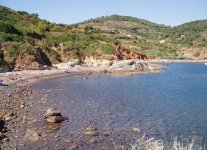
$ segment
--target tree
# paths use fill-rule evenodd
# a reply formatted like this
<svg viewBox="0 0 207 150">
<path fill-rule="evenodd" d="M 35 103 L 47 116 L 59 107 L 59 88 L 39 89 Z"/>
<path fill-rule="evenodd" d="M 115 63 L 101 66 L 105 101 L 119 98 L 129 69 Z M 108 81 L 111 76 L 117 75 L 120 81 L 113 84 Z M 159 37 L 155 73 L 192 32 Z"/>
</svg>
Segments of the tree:
<svg viewBox="0 0 207 150">
<path fill-rule="evenodd" d="M 39 15 L 36 13 L 31 13 L 31 16 L 35 18 L 39 18 Z"/>
</svg>

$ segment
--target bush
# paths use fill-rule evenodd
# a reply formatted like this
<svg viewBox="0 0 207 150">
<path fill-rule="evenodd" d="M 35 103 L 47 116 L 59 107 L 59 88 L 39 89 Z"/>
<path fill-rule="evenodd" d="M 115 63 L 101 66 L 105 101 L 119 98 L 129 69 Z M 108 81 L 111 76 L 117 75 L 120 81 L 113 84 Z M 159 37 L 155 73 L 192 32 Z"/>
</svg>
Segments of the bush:
<svg viewBox="0 0 207 150">
<path fill-rule="evenodd" d="M 34 50 L 33 46 L 28 43 L 24 44 L 23 44 L 18 48 L 23 52 L 25 52 L 29 54 L 34 54 L 35 52 L 35 48 Z"/>
<path fill-rule="evenodd" d="M 15 45 L 12 46 L 9 50 L 9 55 L 10 57 L 14 57 L 18 55 L 20 51 L 19 50 L 19 46 L 15 44 Z"/>
<path fill-rule="evenodd" d="M 47 53 L 56 59 L 60 59 L 60 56 L 58 52 L 53 49 L 51 49 L 47 47 L 44 48 L 44 49 L 46 52 Z"/>
<path fill-rule="evenodd" d="M 112 46 L 109 44 L 104 44 L 106 45 L 102 45 L 101 48 L 104 54 L 114 54 L 114 50 Z"/>
<path fill-rule="evenodd" d="M 11 24 L 0 21 L 0 32 L 10 33 L 11 34 L 15 34 L 22 35 L 22 33 L 20 32 L 12 25 Z"/>
<path fill-rule="evenodd" d="M 19 42 L 23 40 L 23 37 L 16 34 L 11 34 L 13 35 L 1 32 L 0 33 L 0 38 L 4 40 L 5 41 L 14 41 Z"/>
<path fill-rule="evenodd" d="M 200 52 L 196 52 L 194 55 L 195 57 L 199 57 L 200 56 Z"/>
<path fill-rule="evenodd" d="M 50 53 L 54 58 L 58 58 L 60 56 L 57 51 L 56 51 L 52 49 L 51 49 Z"/>
<path fill-rule="evenodd" d="M 12 36 L 6 33 L 0 32 L 0 38 L 4 40 L 5 41 L 13 41 L 13 40 Z"/>
</svg>

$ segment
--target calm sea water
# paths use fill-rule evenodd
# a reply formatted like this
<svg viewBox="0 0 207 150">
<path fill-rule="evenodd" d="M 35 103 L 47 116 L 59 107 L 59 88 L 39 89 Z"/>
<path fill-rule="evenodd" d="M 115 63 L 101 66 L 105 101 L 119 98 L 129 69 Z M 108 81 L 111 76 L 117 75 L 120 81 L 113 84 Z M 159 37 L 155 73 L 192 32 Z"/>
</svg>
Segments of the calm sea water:
<svg viewBox="0 0 207 150">
<path fill-rule="evenodd" d="M 77 131 L 86 124 L 94 124 L 99 127 L 97 128 L 108 127 L 121 130 L 130 130 L 134 127 L 139 127 L 144 134 L 151 136 L 155 136 L 167 138 L 176 136 L 189 138 L 194 136 L 199 137 L 204 139 L 207 138 L 207 68 L 204 64 L 186 63 L 170 63 L 166 68 L 166 69 L 158 73 L 154 73 L 134 75 L 123 77 L 107 76 L 90 76 L 85 81 L 82 76 L 69 76 L 58 78 L 45 80 L 33 86 L 50 90 L 49 96 L 52 101 L 50 104 L 60 109 L 64 115 L 68 116 L 70 127 L 64 126 L 61 133 L 67 135 Z"/>
</svg>

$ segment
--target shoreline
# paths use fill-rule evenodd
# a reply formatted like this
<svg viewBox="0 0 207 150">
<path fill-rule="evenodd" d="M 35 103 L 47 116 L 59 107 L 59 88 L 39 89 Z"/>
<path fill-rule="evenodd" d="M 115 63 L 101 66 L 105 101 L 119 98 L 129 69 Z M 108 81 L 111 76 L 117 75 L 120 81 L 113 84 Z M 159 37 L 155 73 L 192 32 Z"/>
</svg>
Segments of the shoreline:
<svg viewBox="0 0 207 150">
<path fill-rule="evenodd" d="M 57 143 L 68 143 L 65 145 L 71 146 L 71 143 L 66 141 L 62 141 L 60 136 L 56 138 L 56 133 L 55 129 L 51 129 L 51 133 L 47 133 L 47 131 L 50 126 L 47 126 L 43 121 L 43 115 L 47 109 L 51 107 L 50 99 L 47 96 L 47 91 L 41 91 L 32 89 L 31 85 L 35 82 L 49 78 L 66 76 L 81 75 L 104 75 L 107 73 L 103 72 L 107 68 L 97 67 L 83 67 L 79 68 L 62 69 L 46 70 L 20 71 L 12 72 L 10 75 L 18 76 L 16 80 L 11 80 L 6 83 L 10 86 L 4 88 L 0 88 L 0 93 L 3 100 L 0 106 L 0 121 L 3 120 L 8 131 L 2 133 L 6 135 L 5 141 L 3 143 L 5 147 L 14 148 L 16 147 L 10 147 L 10 145 L 15 145 L 16 141 L 18 143 L 17 148 L 20 148 L 21 142 L 27 145 L 25 147 L 31 148 L 35 144 L 30 142 L 34 139 L 30 139 L 25 142 L 26 133 L 34 130 L 34 134 L 40 134 L 38 142 L 35 143 L 45 147 L 49 146 L 47 142 Z M 80 142 L 82 137 L 87 142 L 92 139 L 82 135 L 81 136 L 77 135 L 75 143 Z M 130 72 L 128 71 L 126 75 L 132 74 L 151 73 L 149 72 Z M 123 71 L 121 74 L 119 72 L 117 75 L 113 73 L 108 74 L 117 76 L 124 75 Z M 135 135 L 139 132 L 135 131 L 132 131 L 131 135 L 137 136 L 141 134 Z M 8 116 L 5 120 L 5 114 L 10 114 L 11 111 L 13 116 Z M 114 130 L 112 131 L 116 134 L 112 135 L 116 137 L 119 133 Z M 5 72 L 4 75 L 5 79 L 9 77 Z M 122 133 L 123 137 L 128 134 L 127 130 L 126 133 Z M 44 137 L 47 141 L 41 141 Z M 7 102 L 12 101 L 12 104 Z M 17 134 L 17 137 L 12 137 Z M 24 140 L 22 141 L 19 137 L 20 137 Z M 154 70 L 150 72 L 156 72 Z M 18 131 L 18 134 L 14 132 Z M 2 74 L 0 74 L 1 79 Z M 52 141 L 49 140 L 52 138 Z M 8 117 L 10 117 L 8 121 Z M 76 146 L 79 144 L 75 144 Z"/>
<path fill-rule="evenodd" d="M 110 72 L 109 67 L 97 66 L 78 67 L 68 68 L 57 68 L 49 70 L 25 70 L 9 72 L 4 73 L 0 73 L 0 79 L 3 80 L 3 84 L 6 85 L 18 84 L 20 82 L 31 84 L 37 81 L 47 79 L 47 78 L 60 77 L 68 75 L 74 75 L 89 74 L 87 73 L 94 74 L 110 74 L 116 76 L 128 76 L 126 75 L 145 73 L 156 72 L 161 71 L 164 67 L 164 63 L 206 63 L 207 59 L 197 60 L 176 59 L 153 59 L 151 60 L 145 60 L 144 62 L 148 63 L 152 63 L 152 65 L 156 65 L 154 66 L 156 67 L 149 71 L 150 70 L 146 70 L 130 71 L 131 70 L 125 71 L 118 71 L 120 70 L 115 71 L 111 71 Z M 163 63 L 163 65 L 162 66 L 155 63 Z"/>
<path fill-rule="evenodd" d="M 107 72 L 104 73 L 109 73 L 109 72 L 113 75 L 118 76 L 123 76 L 133 74 L 145 73 L 152 72 L 156 72 L 163 69 L 163 66 L 158 66 L 150 71 L 116 71 L 110 72 L 107 67 L 103 67 L 99 66 L 95 67 L 93 66 L 91 67 L 69 68 L 61 68 L 57 69 L 57 68 L 49 70 L 28 70 L 16 71 L 4 73 L 0 73 L 0 79 L 3 80 L 4 80 L 4 84 L 9 85 L 20 82 L 21 81 L 25 81 L 30 84 L 36 81 L 41 80 L 48 78 L 63 76 L 68 75 L 78 75 L 90 73 L 101 73 L 101 74 L 105 71 L 109 71 Z M 143 62 L 155 64 L 158 63 L 203 63 L 207 62 L 207 59 L 197 60 L 176 59 L 175 59 L 155 59 L 151 60 L 146 60 Z"/>
<path fill-rule="evenodd" d="M 147 70 L 145 67 L 144 69 L 132 70 L 110 70 L 109 67 L 111 66 L 105 67 L 107 66 L 91 66 L 83 67 L 81 66 L 69 68 L 57 68 L 49 70 L 25 70 L 9 72 L 4 73 L 0 73 L 0 79 L 3 80 L 3 84 L 6 85 L 10 85 L 21 82 L 25 82 L 29 84 L 31 84 L 39 80 L 42 80 L 47 78 L 60 77 L 68 75 L 72 75 L 97 74 L 109 74 L 117 76 L 125 76 L 133 74 L 138 74 L 142 73 L 155 72 L 159 71 L 163 69 L 163 65 L 153 64 L 156 62 L 152 62 L 152 63 Z M 151 63 L 151 62 L 145 61 L 143 62 L 147 63 Z"/>
<path fill-rule="evenodd" d="M 28 70 L 16 71 L 4 73 L 0 73 L 0 79 L 4 80 L 4 82 L 3 83 L 7 85 L 17 84 L 20 82 L 25 82 L 29 84 L 31 84 L 39 80 L 41 80 L 54 77 L 59 77 L 67 75 L 78 75 L 90 73 L 90 72 L 95 73 L 99 73 L 103 70 L 104 70 L 103 68 L 87 67 L 79 69 L 76 68 L 66 69 L 61 69 L 43 70 Z"/>
<path fill-rule="evenodd" d="M 151 60 L 146 60 L 146 62 L 147 62 L 151 63 L 149 62 L 158 63 L 162 62 L 169 63 L 167 62 L 171 63 L 175 62 L 182 63 L 203 63 L 207 62 L 207 59 L 196 59 L 198 60 L 194 59 L 190 60 L 192 59 L 187 60 L 189 59 L 153 59 Z"/>
</svg>

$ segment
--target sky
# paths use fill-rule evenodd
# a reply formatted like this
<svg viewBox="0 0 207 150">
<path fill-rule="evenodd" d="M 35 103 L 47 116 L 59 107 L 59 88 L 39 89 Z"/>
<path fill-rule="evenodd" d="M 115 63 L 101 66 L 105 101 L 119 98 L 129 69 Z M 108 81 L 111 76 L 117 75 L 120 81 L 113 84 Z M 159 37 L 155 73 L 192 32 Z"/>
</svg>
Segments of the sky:
<svg viewBox="0 0 207 150">
<path fill-rule="evenodd" d="M 120 15 L 131 16 L 148 20 L 156 23 L 174 26 L 184 23 L 197 20 L 207 19 L 207 0 L 0 0 L 0 5 L 2 5 L 10 8 L 16 10 L 26 11 L 30 13 L 38 13 L 41 19 L 45 19 L 52 22 L 58 23 L 71 24 L 80 22 L 89 19 L 104 16 L 108 16 L 114 14 Z"/>
</svg>

